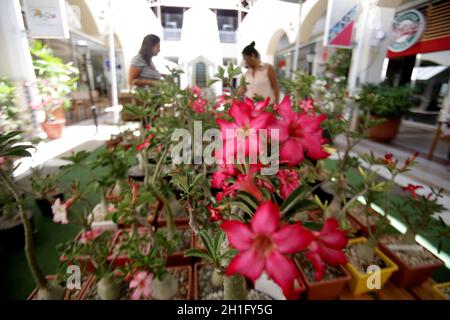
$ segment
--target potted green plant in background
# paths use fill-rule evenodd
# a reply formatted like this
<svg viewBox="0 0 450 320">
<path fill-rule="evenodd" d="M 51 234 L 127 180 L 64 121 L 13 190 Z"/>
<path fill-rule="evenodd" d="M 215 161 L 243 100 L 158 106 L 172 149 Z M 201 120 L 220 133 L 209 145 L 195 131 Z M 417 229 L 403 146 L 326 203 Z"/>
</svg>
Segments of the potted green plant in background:
<svg viewBox="0 0 450 320">
<path fill-rule="evenodd" d="M 35 41 L 30 49 L 33 60 L 33 64 L 37 78 L 37 88 L 39 93 L 40 99 L 37 103 L 32 103 L 31 108 L 37 110 L 43 110 L 45 113 L 45 118 L 41 125 L 42 128 L 46 133 L 49 139 L 56 139 L 60 137 L 65 124 L 64 109 L 70 107 L 70 99 L 68 96 L 75 87 L 78 71 L 71 63 L 65 63 L 59 58 L 54 55 L 51 49 L 44 45 L 39 41 Z"/>
<path fill-rule="evenodd" d="M 379 124 L 375 125 L 369 130 L 368 137 L 374 140 L 384 142 L 388 142 L 395 138 L 400 126 L 402 117 L 411 106 L 412 89 L 408 86 L 404 86 L 394 87 L 384 83 L 380 84 L 367 84 L 363 85 L 361 90 L 355 101 L 359 104 L 360 108 L 372 118 L 379 120 Z"/>
</svg>

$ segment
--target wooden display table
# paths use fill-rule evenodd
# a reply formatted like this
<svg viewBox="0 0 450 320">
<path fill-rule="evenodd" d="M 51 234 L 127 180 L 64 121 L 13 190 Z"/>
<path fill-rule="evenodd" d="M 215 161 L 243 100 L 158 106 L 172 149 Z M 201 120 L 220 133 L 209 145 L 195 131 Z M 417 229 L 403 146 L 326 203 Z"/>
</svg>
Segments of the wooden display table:
<svg viewBox="0 0 450 320">
<path fill-rule="evenodd" d="M 398 287 L 392 282 L 388 282 L 381 290 L 355 297 L 349 290 L 348 288 L 345 288 L 343 292 L 339 296 L 340 300 L 433 300 L 432 286 L 436 283 L 431 279 L 430 279 L 421 284 L 421 285 L 409 288 L 402 288 Z"/>
</svg>

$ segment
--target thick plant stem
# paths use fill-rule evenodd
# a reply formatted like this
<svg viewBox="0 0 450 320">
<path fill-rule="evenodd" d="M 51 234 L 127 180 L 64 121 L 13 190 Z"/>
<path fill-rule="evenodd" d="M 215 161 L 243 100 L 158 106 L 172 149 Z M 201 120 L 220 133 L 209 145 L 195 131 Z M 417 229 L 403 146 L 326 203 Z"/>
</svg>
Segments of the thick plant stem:
<svg viewBox="0 0 450 320">
<path fill-rule="evenodd" d="M 23 209 L 19 193 L 10 179 L 2 169 L 0 169 L 0 174 L 3 179 L 10 190 L 13 194 L 18 206 L 20 216 L 24 227 L 25 241 L 25 254 L 27 259 L 28 265 L 31 271 L 33 277 L 39 289 L 46 289 L 48 286 L 48 282 L 38 264 L 33 248 L 33 243 L 31 225 Z"/>
<path fill-rule="evenodd" d="M 243 276 L 237 274 L 232 276 L 224 276 L 223 280 L 224 288 L 224 300 L 246 300 L 248 292 L 247 289 L 245 280 Z"/>
<path fill-rule="evenodd" d="M 175 222 L 174 222 L 172 209 L 170 205 L 170 203 L 166 197 L 158 190 L 156 188 L 153 184 L 149 184 L 150 189 L 154 194 L 157 198 L 157 199 L 163 203 L 166 210 L 167 229 L 167 236 L 169 240 L 173 239 L 174 235 L 175 237 L 176 227 Z"/>
</svg>

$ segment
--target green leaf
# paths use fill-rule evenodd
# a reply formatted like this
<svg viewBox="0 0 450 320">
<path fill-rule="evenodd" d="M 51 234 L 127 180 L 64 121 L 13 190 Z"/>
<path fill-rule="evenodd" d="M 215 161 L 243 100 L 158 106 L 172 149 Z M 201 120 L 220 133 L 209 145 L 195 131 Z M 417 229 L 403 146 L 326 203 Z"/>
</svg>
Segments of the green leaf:
<svg viewBox="0 0 450 320">
<path fill-rule="evenodd" d="M 201 258 L 208 261 L 212 261 L 211 257 L 206 253 L 198 250 L 198 249 L 191 248 L 191 249 L 186 250 L 184 254 L 185 257 L 196 257 Z"/>
<path fill-rule="evenodd" d="M 214 249 L 215 257 L 219 257 L 220 255 L 220 250 L 223 242 L 225 238 L 225 233 L 219 230 L 215 236 L 214 239 Z"/>
<path fill-rule="evenodd" d="M 284 212 L 283 217 L 283 219 L 286 219 L 290 217 L 299 211 L 305 211 L 315 209 L 317 208 L 317 206 L 315 202 L 311 200 L 307 199 L 303 200 L 301 200 L 297 202 L 286 212 Z"/>
<path fill-rule="evenodd" d="M 255 210 L 258 208 L 258 202 L 252 195 L 248 193 L 243 191 L 239 191 L 237 195 L 237 199 L 242 201 L 247 204 L 251 209 L 252 207 L 254 211 Z"/>
<path fill-rule="evenodd" d="M 207 81 L 207 85 L 208 87 L 221 80 L 219 79 L 210 79 Z"/>
<path fill-rule="evenodd" d="M 213 257 L 214 253 L 213 242 L 210 236 L 206 230 L 201 230 L 199 233 L 199 235 L 202 241 L 210 256 Z"/>
<path fill-rule="evenodd" d="M 292 207 L 294 207 L 297 202 L 303 199 L 307 190 L 307 186 L 302 185 L 291 193 L 288 198 L 284 201 L 280 208 L 282 212 L 282 214 L 284 214 L 289 211 Z"/>
<path fill-rule="evenodd" d="M 12 156 L 25 157 L 29 157 L 31 156 L 30 152 L 26 150 L 27 149 L 22 147 L 22 146 L 16 146 L 18 147 L 14 147 L 10 148 L 3 152 L 0 152 L 0 155 L 5 156 Z M 30 148 L 31 148 L 31 146 L 27 147 Z"/>
<path fill-rule="evenodd" d="M 238 207 L 251 216 L 253 216 L 253 210 L 245 203 L 241 201 L 232 201 L 232 205 L 236 206 Z"/>
</svg>

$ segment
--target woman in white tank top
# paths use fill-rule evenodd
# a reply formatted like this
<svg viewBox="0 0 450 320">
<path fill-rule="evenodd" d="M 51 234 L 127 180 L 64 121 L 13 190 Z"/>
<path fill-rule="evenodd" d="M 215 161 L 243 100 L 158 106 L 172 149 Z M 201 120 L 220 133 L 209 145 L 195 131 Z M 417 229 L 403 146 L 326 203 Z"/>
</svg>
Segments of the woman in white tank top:
<svg viewBox="0 0 450 320">
<path fill-rule="evenodd" d="M 265 98 L 269 97 L 272 103 L 279 103 L 279 89 L 275 71 L 271 65 L 261 62 L 259 53 L 255 48 L 255 42 L 253 42 L 242 51 L 244 61 L 247 64 L 248 70 L 245 75 L 245 85 L 241 86 L 239 93 L 240 95 L 244 95 L 250 98 L 260 97 Z"/>
</svg>

